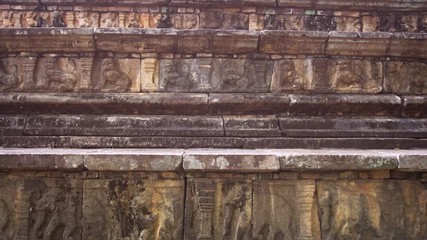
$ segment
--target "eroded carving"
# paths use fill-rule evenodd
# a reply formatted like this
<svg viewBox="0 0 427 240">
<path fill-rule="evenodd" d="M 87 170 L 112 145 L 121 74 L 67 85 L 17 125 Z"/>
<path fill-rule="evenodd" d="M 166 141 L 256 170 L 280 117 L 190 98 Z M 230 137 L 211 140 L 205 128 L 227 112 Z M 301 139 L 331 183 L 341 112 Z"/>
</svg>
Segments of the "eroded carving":
<svg viewBox="0 0 427 240">
<path fill-rule="evenodd" d="M 183 197 L 182 192 L 184 188 L 182 181 L 169 180 L 163 181 L 143 181 L 139 179 L 126 179 L 99 180 L 92 180 L 85 182 L 85 195 L 83 208 L 85 213 L 84 224 L 83 239 L 127 239 L 131 240 L 144 239 L 179 239 L 182 235 L 182 225 Z M 98 225 L 92 217 L 96 212 L 99 219 L 104 225 L 99 227 L 93 227 L 92 224 Z"/>
<path fill-rule="evenodd" d="M 155 17 L 155 20 L 156 28 L 171 28 L 172 26 L 172 21 L 170 16 L 169 13 L 165 12 L 163 12 L 159 14 Z"/>
<path fill-rule="evenodd" d="M 105 28 L 118 27 L 119 27 L 119 20 L 118 15 L 117 13 L 109 12 L 107 13 L 105 13 L 101 14 L 100 26 Z"/>
<path fill-rule="evenodd" d="M 375 32 L 377 29 L 377 23 L 378 21 L 377 16 L 363 16 L 362 18 L 363 28 L 363 32 Z"/>
<path fill-rule="evenodd" d="M 1 27 L 6 28 L 14 27 L 14 20 L 13 16 L 14 14 L 10 11 L 3 11 L 1 14 Z"/>
<path fill-rule="evenodd" d="M 141 89 L 147 91 L 155 91 L 158 89 L 159 75 L 159 61 L 156 59 L 144 59 L 142 62 L 142 74 Z"/>
<path fill-rule="evenodd" d="M 280 91 L 278 92 L 287 91 L 293 91 L 297 92 L 299 91 L 314 90 L 313 73 L 312 59 L 304 60 L 306 59 L 289 59 L 287 60 L 281 60 L 275 62 L 272 80 L 272 85 L 271 87 L 272 91 Z"/>
<path fill-rule="evenodd" d="M 106 58 L 98 59 L 95 61 L 92 72 L 93 82 L 94 89 L 98 91 L 109 92 L 124 92 L 129 90 L 136 91 L 140 89 L 140 61 L 137 59 L 128 59 Z"/>
<path fill-rule="evenodd" d="M 207 58 L 203 59 L 188 59 L 166 60 L 161 60 L 160 83 L 160 89 L 167 91 L 207 91 L 230 92 L 240 92 L 245 91 L 254 92 L 267 91 L 271 78 L 271 63 L 266 60 L 225 59 L 216 59 Z"/>
<path fill-rule="evenodd" d="M 67 26 L 63 19 L 64 17 L 62 12 L 58 11 L 55 11 L 51 13 L 52 24 L 50 25 L 53 27 L 65 27 Z"/>
<path fill-rule="evenodd" d="M 26 26 L 29 27 L 36 27 L 37 25 L 37 13 L 33 11 L 30 11 L 26 13 L 24 19 L 25 17 Z"/>
<path fill-rule="evenodd" d="M 36 70 L 36 80 L 37 78 L 36 87 L 39 89 L 45 89 L 62 92 L 71 91 L 75 90 L 79 80 L 77 69 L 76 59 L 64 58 L 47 57 L 38 59 Z"/>
<path fill-rule="evenodd" d="M 127 19 L 125 26 L 128 28 L 140 28 L 141 26 L 140 21 L 140 17 L 138 13 L 135 13 L 133 12 L 128 14 Z"/>
<path fill-rule="evenodd" d="M 174 14 L 172 19 L 174 28 L 179 29 L 194 29 L 198 28 L 198 15 L 194 14 Z"/>
<path fill-rule="evenodd" d="M 3 91 L 16 89 L 20 87 L 23 81 L 18 69 L 18 61 L 12 61 L 17 59 L 1 59 L 0 64 L 0 91 Z"/>
<path fill-rule="evenodd" d="M 77 13 L 76 14 L 76 25 L 80 27 L 99 27 L 99 14 L 97 13 L 79 12 Z"/>
<path fill-rule="evenodd" d="M 251 193 L 252 187 L 250 181 L 240 180 L 206 179 L 189 179 L 187 183 L 188 185 L 187 189 L 185 231 L 184 239 L 250 239 L 251 222 L 252 218 L 251 209 L 252 202 Z"/>
<path fill-rule="evenodd" d="M 314 196 L 315 188 L 314 181 L 254 181 L 254 215 L 258 216 L 254 219 L 253 232 L 253 239 L 319 239 L 319 226 L 316 220 L 317 216 L 315 205 L 315 200 Z"/>
<path fill-rule="evenodd" d="M 264 17 L 264 29 L 269 30 L 285 30 L 284 25 L 284 20 L 281 16 L 280 18 L 275 15 L 271 15 L 269 14 Z"/>
<path fill-rule="evenodd" d="M 336 30 L 336 24 L 332 15 L 320 15 L 322 16 L 308 15 L 304 20 L 305 29 L 312 31 L 332 31 Z"/>
<path fill-rule="evenodd" d="M 411 93 L 420 94 L 427 93 L 427 64 L 419 62 L 407 62 L 392 61 L 386 62 L 385 71 L 386 69 L 385 81 L 386 89 L 391 92 L 396 93 Z"/>
<path fill-rule="evenodd" d="M 337 182 L 326 181 L 318 183 L 319 206 L 319 210 L 322 229 L 322 239 L 330 240 L 335 239 L 422 239 L 427 236 L 427 215 L 420 211 L 419 198 L 414 196 L 419 196 L 425 188 L 417 182 L 386 180 L 388 181 L 345 181 Z"/>
<path fill-rule="evenodd" d="M 361 31 L 361 23 L 359 19 L 360 18 L 352 17 L 336 17 L 334 18 L 336 25 L 336 29 L 337 31 L 354 32 Z"/>
</svg>

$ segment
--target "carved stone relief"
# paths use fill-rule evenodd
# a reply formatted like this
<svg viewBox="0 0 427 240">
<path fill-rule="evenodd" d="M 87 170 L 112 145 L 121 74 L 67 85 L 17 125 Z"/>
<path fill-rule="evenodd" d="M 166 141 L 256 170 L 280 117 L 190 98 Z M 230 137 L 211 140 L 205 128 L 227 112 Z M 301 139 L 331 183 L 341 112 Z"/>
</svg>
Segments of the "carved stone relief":
<svg viewBox="0 0 427 240">
<path fill-rule="evenodd" d="M 249 17 L 247 14 L 235 13 L 230 13 L 218 11 L 213 11 L 209 12 L 200 12 L 200 28 L 207 29 L 249 29 Z"/>
<path fill-rule="evenodd" d="M 8 58 L 4 59 L 0 59 L 0 91 L 6 91 L 18 89 L 22 88 L 23 78 L 23 77 L 19 72 L 19 61 L 15 58 Z"/>
<path fill-rule="evenodd" d="M 141 79 L 141 90 L 144 91 L 156 91 L 158 90 L 159 82 L 159 61 L 156 59 L 149 58 L 143 60 L 142 63 L 141 70 L 142 68 Z"/>
<path fill-rule="evenodd" d="M 390 61 L 385 63 L 385 86 L 387 91 L 395 93 L 404 93 L 423 94 L 427 93 L 427 64 L 419 62 L 408 62 Z"/>
<path fill-rule="evenodd" d="M 7 28 L 15 27 L 15 21 L 16 23 L 14 16 L 16 13 L 11 12 L 13 11 L 2 11 L 0 14 L 1 18 L 0 27 Z M 19 24 L 19 21 L 18 22 Z"/>
<path fill-rule="evenodd" d="M 227 59 L 215 58 L 217 59 L 206 58 L 204 59 L 186 59 L 164 60 L 160 60 L 160 90 L 165 91 L 191 91 L 202 92 L 206 91 L 229 92 L 264 92 L 268 90 L 271 79 L 272 65 L 270 61 L 264 60 Z"/>
<path fill-rule="evenodd" d="M 107 13 L 103 13 L 101 14 L 100 23 L 100 27 L 107 28 L 115 27 L 119 27 L 119 17 L 117 13 L 109 12 Z"/>
<path fill-rule="evenodd" d="M 199 19 L 198 15 L 194 14 L 174 14 L 172 18 L 172 22 L 173 28 L 178 29 L 197 29 L 199 24 Z"/>
<path fill-rule="evenodd" d="M 378 20 L 377 16 L 363 16 L 362 19 L 363 27 L 362 31 L 365 32 L 375 32 L 377 28 L 377 24 Z"/>
<path fill-rule="evenodd" d="M 95 91 L 110 92 L 118 92 L 135 91 L 139 91 L 140 87 L 140 59 L 127 59 L 105 58 L 97 58 L 94 63 L 92 76 L 93 80 L 92 84 Z"/>
<path fill-rule="evenodd" d="M 154 239 L 158 240 L 169 239 L 180 239 L 182 235 L 182 231 L 184 204 L 184 182 L 180 180 L 163 180 L 155 181 L 136 179 L 123 179 L 93 180 L 88 180 L 84 182 L 84 194 L 83 209 L 84 213 L 83 224 L 83 239 L 93 240 L 98 239 L 136 240 L 143 239 Z"/>
<path fill-rule="evenodd" d="M 328 240 L 361 239 L 389 239 L 393 240 L 404 239 L 425 239 L 427 236 L 427 214 L 419 198 L 426 189 L 420 183 L 402 180 L 400 181 L 388 180 L 386 181 L 322 181 L 318 183 L 319 215 L 322 234 L 322 239 Z"/>
<path fill-rule="evenodd" d="M 16 233 L 16 215 L 14 198 L 16 189 L 14 184 L 16 179 L 7 178 L 0 175 L 0 240 L 10 240 L 15 239 Z"/>
<path fill-rule="evenodd" d="M 302 239 L 309 240 L 320 239 L 319 224 L 317 218 L 317 211 L 315 197 L 315 185 L 314 181 L 289 181 L 273 181 L 269 180 L 263 181 L 254 181 L 254 203 L 253 212 L 255 216 L 253 226 L 253 239 L 269 239 L 273 240 L 280 239 Z"/>
<path fill-rule="evenodd" d="M 247 180 L 202 179 L 188 179 L 187 184 L 187 190 L 185 222 L 184 239 L 213 239 L 226 239 L 230 240 L 247 239 L 251 239 L 252 203 L 252 186 L 251 181 Z"/>
<path fill-rule="evenodd" d="M 75 26 L 82 27 L 99 27 L 100 25 L 99 26 L 100 17 L 98 13 L 94 12 L 76 12 L 75 15 Z"/>
<path fill-rule="evenodd" d="M 315 31 L 332 31 L 336 30 L 336 24 L 332 15 L 322 15 L 320 16 L 310 15 L 305 17 L 304 21 L 304 25 L 306 30 Z"/>
<path fill-rule="evenodd" d="M 352 32 L 356 32 L 361 31 L 361 23 L 359 18 L 355 17 L 335 17 L 334 20 L 336 24 L 336 30 L 339 31 Z"/>
<path fill-rule="evenodd" d="M 273 74 L 272 85 L 272 91 L 284 92 L 288 91 L 295 92 L 303 92 L 307 91 L 326 92 L 361 93 L 373 93 L 381 91 L 383 74 L 382 69 L 382 62 L 360 60 L 328 59 L 321 59 L 293 59 L 276 61 Z"/>
<path fill-rule="evenodd" d="M 36 74 L 36 88 L 43 90 L 48 90 L 61 92 L 74 91 L 78 85 L 80 80 L 78 75 L 77 66 L 77 59 L 63 58 L 47 57 L 37 59 Z"/>
</svg>

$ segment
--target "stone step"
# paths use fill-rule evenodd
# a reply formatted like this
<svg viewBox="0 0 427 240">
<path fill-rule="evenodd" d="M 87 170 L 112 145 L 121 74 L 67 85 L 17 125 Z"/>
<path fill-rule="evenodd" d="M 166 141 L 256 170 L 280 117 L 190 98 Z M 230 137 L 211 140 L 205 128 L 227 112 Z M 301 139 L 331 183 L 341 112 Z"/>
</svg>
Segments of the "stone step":
<svg viewBox="0 0 427 240">
<path fill-rule="evenodd" d="M 253 150 L 231 149 L 62 149 L 40 148 L 0 148 L 0 170 L 72 170 L 81 171 L 85 170 L 94 171 L 199 171 L 222 172 L 275 172 L 280 170 L 287 171 L 301 171 L 314 170 L 318 171 L 349 170 L 370 170 L 389 169 L 427 171 L 427 150 L 423 149 L 415 150 L 391 150 L 383 149 L 365 150 L 343 149 L 319 149 L 315 150 L 305 149 L 257 149 Z"/>
<path fill-rule="evenodd" d="M 291 116 L 396 116 L 421 117 L 427 116 L 427 97 L 422 95 L 416 96 L 400 96 L 388 94 L 294 94 L 263 93 L 132 93 L 1 93 L 0 97 L 0 114 L 119 114 L 142 115 L 223 115 L 259 114 Z"/>
</svg>

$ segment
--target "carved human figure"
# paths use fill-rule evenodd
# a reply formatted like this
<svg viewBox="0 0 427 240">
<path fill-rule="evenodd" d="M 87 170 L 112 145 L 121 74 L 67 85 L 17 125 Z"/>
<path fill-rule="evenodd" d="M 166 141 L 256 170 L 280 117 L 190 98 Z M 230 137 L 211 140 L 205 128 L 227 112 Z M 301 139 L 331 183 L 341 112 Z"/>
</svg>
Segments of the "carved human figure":
<svg viewBox="0 0 427 240">
<path fill-rule="evenodd" d="M 136 13 L 133 12 L 129 14 L 128 18 L 128 22 L 126 27 L 131 28 L 140 28 L 141 26 L 140 22 L 139 21 L 139 15 Z"/>
<path fill-rule="evenodd" d="M 18 67 L 15 65 L 10 66 L 9 69 L 6 70 L 1 64 L 0 66 L 0 90 L 9 90 L 17 87 L 21 81 L 22 80 L 20 76 L 18 74 Z"/>
<path fill-rule="evenodd" d="M 32 11 L 30 11 L 25 14 L 25 19 L 27 23 L 28 27 L 35 27 L 37 26 L 37 22 L 36 17 L 37 19 L 37 13 Z"/>
<path fill-rule="evenodd" d="M 13 18 L 13 13 L 9 11 L 4 11 L 1 16 L 2 18 L 2 27 L 7 28 L 12 27 L 14 26 L 12 22 Z"/>
<path fill-rule="evenodd" d="M 336 25 L 337 32 L 338 31 L 353 32 L 360 31 L 361 25 L 361 24 L 358 18 L 352 17 L 337 17 L 335 18 L 334 18 Z"/>
<path fill-rule="evenodd" d="M 285 16 L 284 21 L 284 28 L 287 30 L 298 30 L 296 31 L 302 30 L 303 27 L 302 26 L 303 21 L 302 16 L 294 15 L 288 15 L 290 16 Z"/>
<path fill-rule="evenodd" d="M 157 28 L 171 28 L 172 24 L 172 22 L 169 14 L 167 13 L 160 13 L 155 17 L 156 27 Z"/>
<path fill-rule="evenodd" d="M 62 236 L 64 240 L 73 240 L 72 234 L 76 227 L 76 220 L 73 216 L 76 210 L 77 206 L 76 201 L 68 196 L 68 194 L 64 201 L 64 193 L 58 188 L 54 188 L 47 191 L 35 204 L 35 221 L 33 231 L 34 236 L 38 238 L 42 238 L 44 240 L 51 240 L 52 236 L 59 227 L 64 227 L 64 230 Z M 46 222 L 47 225 L 44 229 L 43 227 Z"/>
<path fill-rule="evenodd" d="M 103 16 L 101 20 L 101 27 L 118 27 L 117 22 L 116 24 L 117 15 L 115 13 L 109 12 Z"/>
<path fill-rule="evenodd" d="M 197 15 L 193 14 L 184 14 L 182 20 L 182 28 L 185 29 L 193 29 L 197 27 L 198 17 Z"/>
<path fill-rule="evenodd" d="M 76 69 L 76 65 L 74 61 L 67 59 L 45 58 L 40 60 L 39 64 L 40 68 L 39 69 L 40 82 L 38 83 L 38 87 L 51 89 L 57 91 L 72 91 L 76 85 L 77 81 Z"/>
<path fill-rule="evenodd" d="M 240 90 L 247 89 L 250 84 L 250 81 L 246 75 L 245 77 L 245 65 L 239 62 L 235 61 L 224 61 L 224 62 L 221 67 L 222 70 L 221 75 L 221 82 L 220 84 L 222 89 L 226 89 L 231 90 L 231 89 Z"/>
<path fill-rule="evenodd" d="M 120 70 L 119 64 L 116 59 L 110 58 L 104 58 L 101 63 L 101 78 L 98 84 L 97 89 L 101 89 L 105 91 L 117 91 L 122 92 L 128 90 L 132 81 L 130 77 L 125 73 Z"/>
<path fill-rule="evenodd" d="M 38 14 L 37 23 L 36 27 L 49 27 L 49 22 L 50 14 L 48 12 L 45 12 Z"/>
<path fill-rule="evenodd" d="M 62 13 L 58 11 L 54 11 L 51 16 L 52 22 L 52 26 L 55 27 L 66 27 L 66 24 L 63 19 L 63 15 Z"/>
<path fill-rule="evenodd" d="M 402 31 L 407 32 L 413 32 L 417 31 L 417 17 L 413 16 L 403 16 L 400 21 L 400 27 Z"/>
<path fill-rule="evenodd" d="M 86 12 L 79 12 L 77 15 L 78 22 L 78 26 L 81 27 L 90 27 L 91 25 L 91 24 L 88 18 L 88 13 Z"/>
<path fill-rule="evenodd" d="M 181 61 L 165 60 L 161 62 L 162 66 L 161 65 L 162 76 L 160 85 L 160 89 L 169 90 L 181 90 L 190 89 L 193 84 L 190 74 L 190 64 L 185 61 Z"/>
<path fill-rule="evenodd" d="M 377 29 L 377 16 L 363 16 L 362 19 L 363 32 L 375 32 Z"/>
<path fill-rule="evenodd" d="M 246 215 L 246 212 L 243 210 L 245 205 L 248 200 L 246 195 L 247 189 L 244 188 L 247 186 L 243 186 L 239 184 L 235 184 L 233 190 L 228 192 L 225 196 L 223 200 L 224 204 L 225 204 L 224 209 L 224 220 L 222 228 L 224 231 L 224 239 L 235 239 L 233 240 L 242 239 L 246 239 L 250 236 L 245 236 L 241 234 L 248 231 L 241 231 L 241 228 L 244 227 Z"/>
</svg>

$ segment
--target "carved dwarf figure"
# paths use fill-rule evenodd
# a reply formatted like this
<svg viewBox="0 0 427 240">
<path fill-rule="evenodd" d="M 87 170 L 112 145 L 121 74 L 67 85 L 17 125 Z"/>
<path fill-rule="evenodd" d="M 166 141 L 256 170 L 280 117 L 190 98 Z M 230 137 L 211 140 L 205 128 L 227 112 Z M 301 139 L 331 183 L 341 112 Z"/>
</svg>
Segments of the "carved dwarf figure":
<svg viewBox="0 0 427 240">
<path fill-rule="evenodd" d="M 107 58 L 102 60 L 101 65 L 101 78 L 98 84 L 97 88 L 107 91 L 114 91 L 123 92 L 129 89 L 132 79 L 125 73 L 120 70 L 119 63 L 115 60 L 111 58 Z"/>
<path fill-rule="evenodd" d="M 9 11 L 4 11 L 1 16 L 2 18 L 2 27 L 7 28 L 12 27 L 14 26 L 12 22 L 13 18 L 13 13 Z"/>
<path fill-rule="evenodd" d="M 58 11 L 54 11 L 51 16 L 52 20 L 52 26 L 55 27 L 66 27 L 66 24 L 63 19 L 63 15 L 62 13 Z"/>
<path fill-rule="evenodd" d="M 30 11 L 25 14 L 25 19 L 27 23 L 28 27 L 35 27 L 37 26 L 37 22 L 36 17 L 37 17 L 37 13 L 32 11 Z"/>
<path fill-rule="evenodd" d="M 128 23 L 126 27 L 131 28 L 140 28 L 141 26 L 140 22 L 139 21 L 139 15 L 136 13 L 133 12 L 129 14 L 129 16 Z"/>
<path fill-rule="evenodd" d="M 18 75 L 18 69 L 16 65 L 12 65 L 8 71 L 8 73 L 1 65 L 0 68 L 0 90 L 9 90 L 17 87 L 21 81 L 21 79 Z"/>
<path fill-rule="evenodd" d="M 171 28 L 172 24 L 171 18 L 170 17 L 168 13 L 160 13 L 162 14 L 158 14 L 155 19 L 156 23 L 156 28 Z"/>
<path fill-rule="evenodd" d="M 117 15 L 114 13 L 109 12 L 103 16 L 101 20 L 102 24 L 101 23 L 101 27 L 118 27 L 117 22 L 116 24 Z"/>
<path fill-rule="evenodd" d="M 90 22 L 88 18 L 88 13 L 86 12 L 79 12 L 77 15 L 78 26 L 81 27 L 89 27 L 91 26 Z"/>
</svg>

